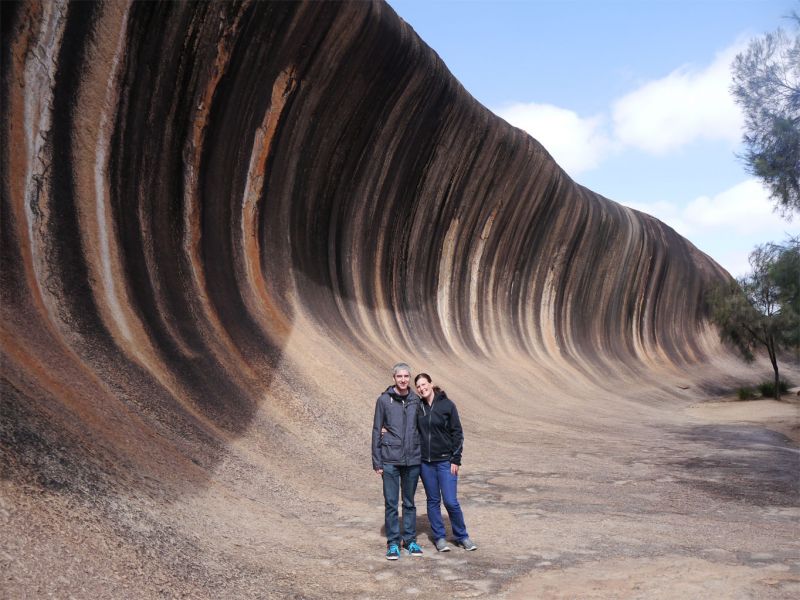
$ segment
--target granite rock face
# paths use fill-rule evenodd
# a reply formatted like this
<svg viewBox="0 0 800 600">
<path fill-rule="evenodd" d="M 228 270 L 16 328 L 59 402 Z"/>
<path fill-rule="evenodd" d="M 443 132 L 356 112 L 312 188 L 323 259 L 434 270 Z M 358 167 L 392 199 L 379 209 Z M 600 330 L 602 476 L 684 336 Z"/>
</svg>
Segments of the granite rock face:
<svg viewBox="0 0 800 600">
<path fill-rule="evenodd" d="M 2 234 L 4 403 L 13 420 L 34 415 L 120 443 L 115 417 L 131 413 L 123 427 L 167 427 L 200 436 L 208 425 L 235 433 L 245 427 L 277 365 L 298 309 L 311 315 L 325 337 L 366 352 L 382 346 L 480 358 L 511 353 L 534 369 L 542 355 L 591 371 L 703 361 L 703 291 L 725 274 L 720 267 L 659 221 L 610 201 L 572 182 L 537 141 L 502 121 L 472 99 L 436 55 L 383 3 L 64 4 L 44 2 L 4 7 Z"/>
<path fill-rule="evenodd" d="M 145 489 L 150 481 L 202 484 L 238 438 L 263 452 L 298 445 L 299 427 L 316 426 L 312 449 L 344 436 L 353 423 L 332 404 L 301 399 L 310 388 L 353 394 L 349 379 L 369 388 L 395 355 L 430 364 L 502 365 L 530 382 L 559 389 L 573 379 L 640 377 L 651 382 L 724 353 L 704 317 L 704 290 L 728 274 L 673 230 L 649 216 L 621 206 L 573 182 L 536 140 L 501 120 L 475 101 L 428 46 L 384 2 L 92 3 L 29 2 L 2 6 L 2 438 L 3 480 L 86 495 L 122 489 Z M 360 406 L 370 412 L 372 389 Z"/>
</svg>

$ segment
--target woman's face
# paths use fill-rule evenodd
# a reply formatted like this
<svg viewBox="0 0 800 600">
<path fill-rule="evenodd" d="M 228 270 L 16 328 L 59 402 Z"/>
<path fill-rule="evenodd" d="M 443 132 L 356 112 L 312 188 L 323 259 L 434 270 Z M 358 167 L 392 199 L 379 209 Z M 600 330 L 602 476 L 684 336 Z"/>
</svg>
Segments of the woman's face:
<svg viewBox="0 0 800 600">
<path fill-rule="evenodd" d="M 427 398 L 432 392 L 432 387 L 431 382 L 424 377 L 422 377 L 417 380 L 416 385 L 417 392 L 420 397 Z"/>
</svg>

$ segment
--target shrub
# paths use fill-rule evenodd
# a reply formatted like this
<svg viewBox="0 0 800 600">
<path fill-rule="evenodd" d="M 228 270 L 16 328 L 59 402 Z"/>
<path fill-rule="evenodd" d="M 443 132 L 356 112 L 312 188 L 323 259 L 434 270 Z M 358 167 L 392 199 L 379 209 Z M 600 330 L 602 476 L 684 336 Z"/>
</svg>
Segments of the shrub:
<svg viewBox="0 0 800 600">
<path fill-rule="evenodd" d="M 768 381 L 760 384 L 757 387 L 759 391 L 763 397 L 775 397 L 775 387 L 773 381 Z M 780 380 L 779 384 L 780 392 L 783 393 L 787 392 L 789 387 L 788 383 L 784 380 Z"/>
<path fill-rule="evenodd" d="M 750 387 L 747 386 L 738 388 L 737 393 L 739 400 L 749 400 L 754 398 L 755 396 L 754 390 Z"/>
</svg>

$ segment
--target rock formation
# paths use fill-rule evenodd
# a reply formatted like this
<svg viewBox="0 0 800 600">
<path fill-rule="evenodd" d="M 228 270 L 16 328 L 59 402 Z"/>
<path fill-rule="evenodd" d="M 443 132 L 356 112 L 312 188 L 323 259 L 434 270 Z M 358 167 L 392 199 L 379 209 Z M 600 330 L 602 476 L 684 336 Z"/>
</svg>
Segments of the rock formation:
<svg viewBox="0 0 800 600">
<path fill-rule="evenodd" d="M 537 388 L 519 411 L 553 403 L 553 421 L 565 422 L 586 385 L 608 390 L 623 381 L 673 390 L 675 376 L 697 381 L 697 367 L 725 354 L 704 316 L 703 293 L 727 273 L 666 225 L 575 184 L 538 142 L 478 104 L 407 24 L 382 2 L 71 3 L 35 1 L 2 6 L 2 420 L 0 440 L 4 496 L 36 513 L 46 509 L 28 499 L 41 492 L 61 506 L 51 514 L 65 516 L 76 506 L 136 548 L 156 548 L 164 579 L 175 582 L 195 539 L 158 507 L 177 506 L 203 520 L 183 504 L 212 487 L 268 513 L 272 548 L 306 548 L 275 530 L 295 531 L 292 519 L 325 520 L 362 484 L 372 403 L 394 358 L 407 358 L 467 392 L 500 378 L 509 389 Z M 277 558 L 268 571 L 276 594 L 290 593 L 290 558 Z M 14 550 L 15 564 L 63 564 L 40 547 Z M 182 578 L 189 594 L 228 590 L 204 563 L 204 583 Z M 463 405 L 481 415 L 482 399 L 464 397 Z M 485 402 L 499 411 L 505 402 L 502 389 Z"/>
</svg>

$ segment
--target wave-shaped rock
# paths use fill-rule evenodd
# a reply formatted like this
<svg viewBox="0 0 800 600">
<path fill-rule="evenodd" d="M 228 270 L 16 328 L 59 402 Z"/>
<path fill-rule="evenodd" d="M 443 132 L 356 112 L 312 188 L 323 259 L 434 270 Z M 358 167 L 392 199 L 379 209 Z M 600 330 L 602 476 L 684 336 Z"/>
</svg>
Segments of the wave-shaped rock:
<svg viewBox="0 0 800 600">
<path fill-rule="evenodd" d="M 293 474 L 328 444 L 343 451 L 328 465 L 353 465 L 351 428 L 365 434 L 369 418 L 342 414 L 343 394 L 359 396 L 359 411 L 370 410 L 374 382 L 396 356 L 439 365 L 493 366 L 544 388 L 568 387 L 571 380 L 638 378 L 655 383 L 721 350 L 704 317 L 703 293 L 726 272 L 660 221 L 614 203 L 574 183 L 536 141 L 476 103 L 440 60 L 387 5 L 379 2 L 93 3 L 3 3 L 2 70 L 2 479 L 88 496 L 123 490 L 201 489 L 243 436 L 255 465 L 279 452 L 291 457 L 289 466 L 263 465 L 259 475 L 273 496 L 303 477 Z"/>
<path fill-rule="evenodd" d="M 659 221 L 609 201 L 573 183 L 535 139 L 511 127 L 474 101 L 441 62 L 387 6 L 379 3 L 244 3 L 207 4 L 31 3 L 5 8 L 3 44 L 3 222 L 4 404 L 8 425 L 34 419 L 75 433 L 76 444 L 120 446 L 123 437 L 152 440 L 153 448 L 118 448 L 124 457 L 195 441 L 187 456 L 223 445 L 227 435 L 241 433 L 268 392 L 297 311 L 311 316 L 320 335 L 352 351 L 485 359 L 512 356 L 531 371 L 562 366 L 591 375 L 703 361 L 704 351 L 703 291 L 724 274 L 718 266 Z"/>
</svg>

